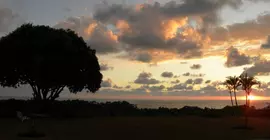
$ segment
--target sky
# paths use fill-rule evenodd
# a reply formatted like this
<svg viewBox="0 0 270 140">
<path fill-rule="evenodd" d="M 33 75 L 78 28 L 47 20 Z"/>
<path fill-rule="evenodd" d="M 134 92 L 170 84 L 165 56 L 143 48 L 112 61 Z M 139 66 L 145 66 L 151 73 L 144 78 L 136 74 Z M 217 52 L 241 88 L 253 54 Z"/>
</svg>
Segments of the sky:
<svg viewBox="0 0 270 140">
<path fill-rule="evenodd" d="M 83 92 L 73 96 L 66 89 L 61 97 L 80 98 L 136 99 L 222 99 L 230 94 L 221 85 L 227 76 L 237 76 L 245 71 L 259 79 L 263 84 L 262 88 L 253 90 L 254 95 L 270 97 L 269 91 L 270 81 L 270 50 L 270 11 L 270 0 L 178 0 L 174 1 L 166 0 L 106 0 L 14 0 L 0 0 L 0 36 L 4 36 L 24 23 L 32 23 L 36 25 L 46 25 L 56 28 L 73 29 L 78 35 L 83 37 L 86 42 L 91 48 L 96 49 L 103 76 L 102 88 L 95 95 Z M 17 89 L 5 88 L 0 88 L 0 96 L 31 96 L 31 89 L 26 86 Z M 243 95 L 243 91 L 239 90 L 237 95 Z"/>
</svg>

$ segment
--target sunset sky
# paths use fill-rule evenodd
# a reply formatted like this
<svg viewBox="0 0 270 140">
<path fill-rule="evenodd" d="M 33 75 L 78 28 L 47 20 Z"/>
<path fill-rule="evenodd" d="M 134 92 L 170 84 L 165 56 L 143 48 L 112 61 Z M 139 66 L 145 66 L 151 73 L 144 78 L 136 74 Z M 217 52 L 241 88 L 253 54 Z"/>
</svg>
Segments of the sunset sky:
<svg viewBox="0 0 270 140">
<path fill-rule="evenodd" d="M 221 82 L 228 76 L 240 75 L 244 70 L 253 75 L 263 82 L 262 88 L 253 92 L 253 95 L 270 97 L 268 86 L 270 86 L 270 35 L 270 4 L 270 0 L 178 0 L 174 1 L 164 0 L 150 0 L 146 1 L 140 0 L 74 0 L 0 0 L 0 37 L 24 23 L 28 23 L 48 25 L 54 28 L 72 29 L 85 39 L 91 48 L 96 49 L 103 75 L 102 87 L 95 95 L 87 94 L 83 92 L 77 95 L 71 95 L 65 90 L 61 97 L 125 99 L 223 99 L 230 94 L 221 86 Z M 18 89 L 0 88 L 0 96 L 31 96 L 31 89 L 27 87 L 22 87 Z M 243 95 L 241 89 L 237 95 Z"/>
</svg>

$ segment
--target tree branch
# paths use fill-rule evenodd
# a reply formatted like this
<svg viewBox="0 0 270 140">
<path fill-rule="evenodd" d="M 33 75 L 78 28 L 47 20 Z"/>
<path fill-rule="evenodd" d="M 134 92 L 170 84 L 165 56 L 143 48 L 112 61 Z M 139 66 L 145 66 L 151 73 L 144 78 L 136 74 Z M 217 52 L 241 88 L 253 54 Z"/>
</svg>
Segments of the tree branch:
<svg viewBox="0 0 270 140">
<path fill-rule="evenodd" d="M 61 86 L 57 88 L 53 90 L 52 89 L 50 96 L 47 98 L 52 101 L 59 97 L 59 95 L 63 90 L 65 86 Z"/>
</svg>

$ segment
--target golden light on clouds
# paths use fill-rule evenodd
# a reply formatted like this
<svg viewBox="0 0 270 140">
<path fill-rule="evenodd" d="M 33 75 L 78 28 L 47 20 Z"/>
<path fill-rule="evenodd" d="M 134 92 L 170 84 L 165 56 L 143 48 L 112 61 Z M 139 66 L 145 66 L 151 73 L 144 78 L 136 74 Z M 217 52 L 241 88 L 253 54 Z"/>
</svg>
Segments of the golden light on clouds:
<svg viewBox="0 0 270 140">
<path fill-rule="evenodd" d="M 208 46 L 210 44 L 211 40 L 209 36 L 204 36 L 195 29 L 196 28 L 191 27 L 188 27 L 184 28 L 184 29 L 181 34 L 188 40 L 202 44 L 204 46 Z"/>
<path fill-rule="evenodd" d="M 120 31 L 120 35 L 121 34 L 126 31 L 129 30 L 130 27 L 127 21 L 123 20 L 118 20 L 116 24 L 116 28 Z"/>
<path fill-rule="evenodd" d="M 162 23 L 163 29 L 163 33 L 166 40 L 171 39 L 175 37 L 176 37 L 177 33 L 178 33 L 178 29 L 182 27 L 187 24 L 188 19 L 186 16 L 185 18 L 173 19 L 165 21 Z"/>
<path fill-rule="evenodd" d="M 90 24 L 89 25 L 86 29 L 85 31 L 84 31 L 87 36 L 91 36 L 93 32 L 97 26 L 97 22 L 96 24 L 95 22 Z"/>
<path fill-rule="evenodd" d="M 118 42 L 118 37 L 112 30 L 104 28 L 100 27 L 102 28 L 99 28 L 100 25 L 96 22 L 92 22 L 94 23 L 89 24 L 87 28 L 84 31 L 85 34 L 84 37 L 90 37 L 90 38 L 92 37 L 94 32 L 97 31 L 99 35 L 100 34 L 101 34 L 109 39 L 114 41 L 117 42 Z"/>
<path fill-rule="evenodd" d="M 105 33 L 109 36 L 108 37 L 117 42 L 118 42 L 118 36 L 115 34 L 110 30 Z"/>
</svg>

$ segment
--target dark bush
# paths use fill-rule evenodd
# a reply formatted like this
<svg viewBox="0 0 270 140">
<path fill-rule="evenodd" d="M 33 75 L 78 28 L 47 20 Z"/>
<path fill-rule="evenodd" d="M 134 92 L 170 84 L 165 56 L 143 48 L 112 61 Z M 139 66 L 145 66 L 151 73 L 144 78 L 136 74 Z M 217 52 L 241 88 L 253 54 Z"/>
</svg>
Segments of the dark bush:
<svg viewBox="0 0 270 140">
<path fill-rule="evenodd" d="M 241 106 L 235 107 L 227 106 L 221 109 L 202 108 L 196 107 L 186 106 L 180 109 L 174 108 L 171 109 L 162 107 L 155 109 L 143 108 L 141 109 L 136 106 L 125 101 L 110 102 L 100 103 L 93 101 L 91 102 L 87 101 L 75 100 L 57 101 L 45 103 L 46 102 L 38 102 L 31 100 L 19 100 L 12 99 L 8 100 L 0 100 L 0 117 L 16 117 L 16 111 L 20 111 L 24 113 L 23 114 L 31 116 L 31 114 L 45 114 L 51 117 L 60 118 L 86 117 L 102 117 L 125 116 L 186 116 L 188 115 L 205 117 L 214 118 L 230 116 L 243 116 L 244 114 L 245 106 Z M 258 109 L 253 108 L 255 107 L 250 107 L 249 112 L 249 116 L 256 117 L 270 117 L 270 108 Z"/>
</svg>

